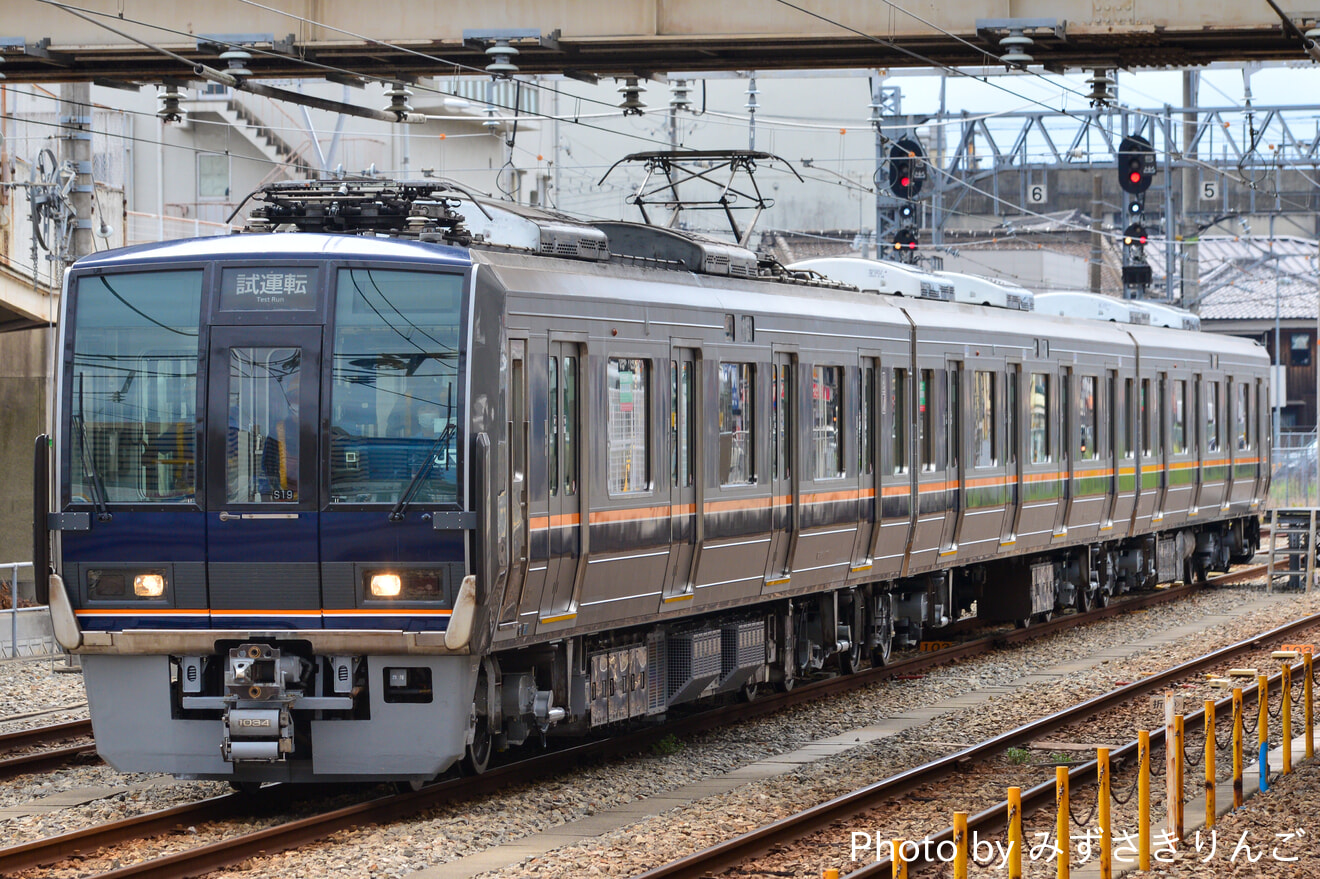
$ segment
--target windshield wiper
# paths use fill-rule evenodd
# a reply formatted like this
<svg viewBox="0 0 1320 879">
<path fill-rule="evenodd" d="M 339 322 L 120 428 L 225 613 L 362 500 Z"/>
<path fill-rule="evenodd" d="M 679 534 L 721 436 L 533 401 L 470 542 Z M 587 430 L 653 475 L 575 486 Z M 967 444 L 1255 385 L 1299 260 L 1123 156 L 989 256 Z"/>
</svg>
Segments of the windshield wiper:
<svg viewBox="0 0 1320 879">
<path fill-rule="evenodd" d="M 429 449 L 422 463 L 413 476 L 409 484 L 389 514 L 389 520 L 393 522 L 402 521 L 407 507 L 419 489 L 422 482 L 435 464 L 436 455 L 443 445 L 452 440 L 457 431 L 456 426 L 451 423 L 446 426 Z M 448 457 L 447 451 L 445 457 L 447 463 Z"/>
<path fill-rule="evenodd" d="M 111 521 L 112 516 L 108 509 L 106 490 L 101 476 L 90 453 L 84 420 L 81 414 L 74 415 L 79 439 L 81 465 L 84 479 L 90 487 L 93 503 L 98 515 L 98 520 L 105 522 Z"/>
<path fill-rule="evenodd" d="M 391 511 L 388 518 L 392 523 L 402 521 L 407 507 L 419 489 L 422 481 L 434 466 L 436 453 L 448 441 L 452 441 L 458 430 L 452 420 L 453 404 L 453 384 L 448 386 L 448 398 L 446 404 L 446 425 L 428 451 L 422 463 L 412 477 L 407 487 Z M 447 469 L 448 455 L 446 451 L 443 469 Z"/>
</svg>

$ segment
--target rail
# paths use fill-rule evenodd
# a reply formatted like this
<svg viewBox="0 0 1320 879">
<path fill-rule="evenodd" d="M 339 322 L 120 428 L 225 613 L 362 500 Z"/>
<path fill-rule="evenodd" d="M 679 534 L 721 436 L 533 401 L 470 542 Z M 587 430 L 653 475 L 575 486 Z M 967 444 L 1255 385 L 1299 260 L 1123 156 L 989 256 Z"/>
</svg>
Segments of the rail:
<svg viewBox="0 0 1320 879">
<path fill-rule="evenodd" d="M 828 678 L 749 703 L 732 704 L 600 741 L 585 743 L 491 769 L 486 774 L 444 781 L 413 792 L 361 802 L 331 811 L 113 870 L 107 877 L 157 877 L 161 879 L 196 875 L 244 860 L 261 852 L 268 855 L 293 848 L 342 829 L 389 821 L 491 792 L 503 786 L 553 776 L 581 761 L 592 761 L 644 751 L 665 737 L 691 735 L 735 722 L 766 715 L 796 705 L 807 704 L 873 682 L 922 671 L 1014 643 L 1022 643 L 1074 626 L 1173 601 L 1196 591 L 1198 586 L 1181 586 L 1118 601 L 1084 615 L 1070 614 L 1044 624 L 992 634 L 943 650 L 920 654 L 851 675 Z M 166 833 L 181 823 L 194 824 L 224 819 L 251 810 L 252 800 L 234 794 L 0 849 L 0 876 L 50 864 L 79 852 L 82 856 L 126 840 L 138 840 Z M 1265 565 L 1252 565 L 1210 580 L 1212 586 L 1264 575 Z"/>
</svg>

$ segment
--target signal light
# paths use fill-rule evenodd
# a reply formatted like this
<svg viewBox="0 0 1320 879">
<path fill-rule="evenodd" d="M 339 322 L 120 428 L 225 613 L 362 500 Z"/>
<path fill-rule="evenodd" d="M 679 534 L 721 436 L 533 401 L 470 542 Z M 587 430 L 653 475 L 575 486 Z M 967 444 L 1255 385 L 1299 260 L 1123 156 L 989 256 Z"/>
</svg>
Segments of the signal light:
<svg viewBox="0 0 1320 879">
<path fill-rule="evenodd" d="M 891 145 L 889 152 L 889 166 L 888 183 L 891 194 L 898 198 L 906 200 L 914 199 L 919 193 L 926 178 L 925 152 L 920 143 L 914 139 L 906 136 Z"/>
<path fill-rule="evenodd" d="M 1124 232 L 1123 242 L 1125 246 L 1134 246 L 1144 247 L 1148 242 L 1147 232 L 1140 223 L 1132 223 Z"/>
<path fill-rule="evenodd" d="M 909 229 L 904 229 L 897 232 L 894 236 L 892 242 L 894 250 L 900 252 L 905 250 L 914 251 L 917 249 L 918 245 L 917 237 L 913 231 Z"/>
<path fill-rule="evenodd" d="M 1141 136 L 1127 136 L 1121 141 L 1118 152 L 1119 183 L 1122 190 L 1132 194 L 1144 193 L 1151 185 L 1156 168 L 1156 160 L 1153 147 L 1149 141 Z"/>
</svg>

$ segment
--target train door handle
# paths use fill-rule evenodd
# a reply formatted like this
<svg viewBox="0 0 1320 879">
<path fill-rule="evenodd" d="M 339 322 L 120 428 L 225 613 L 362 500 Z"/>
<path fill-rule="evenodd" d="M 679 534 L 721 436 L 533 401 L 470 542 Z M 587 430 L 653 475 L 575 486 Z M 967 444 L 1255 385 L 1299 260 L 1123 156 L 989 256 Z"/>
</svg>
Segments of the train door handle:
<svg viewBox="0 0 1320 879">
<path fill-rule="evenodd" d="M 238 515 L 231 514 L 227 511 L 221 511 L 219 514 L 219 520 L 222 522 L 226 522 L 232 519 L 237 519 L 242 518 Z"/>
</svg>

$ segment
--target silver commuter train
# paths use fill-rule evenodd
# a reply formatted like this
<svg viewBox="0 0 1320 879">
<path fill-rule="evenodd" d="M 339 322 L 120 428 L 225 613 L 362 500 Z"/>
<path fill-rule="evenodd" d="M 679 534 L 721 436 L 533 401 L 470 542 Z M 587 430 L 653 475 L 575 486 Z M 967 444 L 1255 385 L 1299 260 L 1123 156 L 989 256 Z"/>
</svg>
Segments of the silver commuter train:
<svg viewBox="0 0 1320 879">
<path fill-rule="evenodd" d="M 623 223 L 590 224 L 440 189 L 376 183 L 352 187 L 356 201 L 314 184 L 272 190 L 248 226 L 302 231 L 167 243 L 104 253 L 80 261 L 68 275 L 62 324 L 58 435 L 38 442 L 37 565 L 49 568 L 50 608 L 61 644 L 81 656 L 98 750 L 116 768 L 232 781 L 427 780 L 459 761 L 478 772 L 496 750 L 539 735 L 579 735 L 719 693 L 752 697 L 762 683 L 787 687 L 828 667 L 849 672 L 966 614 L 1021 623 L 1169 580 L 1197 578 L 1254 554 L 1268 478 L 1267 356 L 1241 339 L 872 294 L 758 264 L 748 251 L 682 232 Z"/>
</svg>

